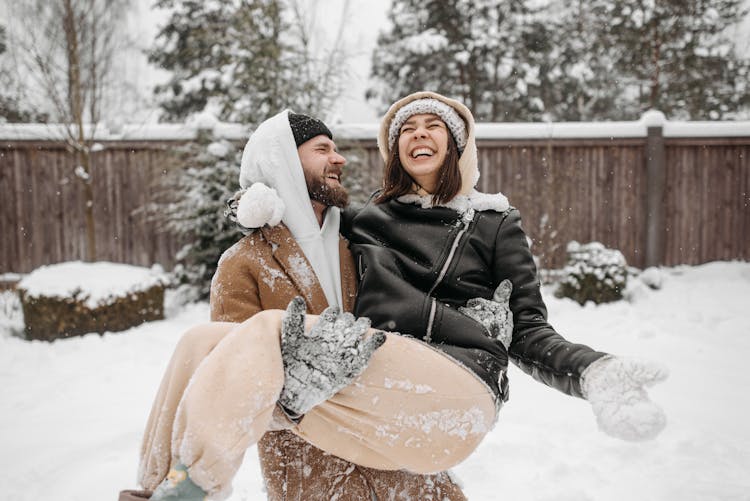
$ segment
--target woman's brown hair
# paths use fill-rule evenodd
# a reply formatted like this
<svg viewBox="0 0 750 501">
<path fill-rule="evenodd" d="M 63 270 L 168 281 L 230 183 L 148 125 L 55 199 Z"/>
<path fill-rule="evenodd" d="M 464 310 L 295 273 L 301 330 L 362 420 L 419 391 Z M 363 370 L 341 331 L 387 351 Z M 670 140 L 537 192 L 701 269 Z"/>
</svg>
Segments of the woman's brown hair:
<svg viewBox="0 0 750 501">
<path fill-rule="evenodd" d="M 448 145 L 445 160 L 438 173 L 438 181 L 433 196 L 433 204 L 442 204 L 450 201 L 457 195 L 461 187 L 461 174 L 458 166 L 459 154 L 457 146 L 452 134 L 448 133 Z M 412 192 L 412 184 L 417 184 L 405 170 L 400 161 L 397 142 L 390 152 L 384 171 L 383 189 L 379 196 L 375 199 L 375 203 L 383 203 Z"/>
</svg>

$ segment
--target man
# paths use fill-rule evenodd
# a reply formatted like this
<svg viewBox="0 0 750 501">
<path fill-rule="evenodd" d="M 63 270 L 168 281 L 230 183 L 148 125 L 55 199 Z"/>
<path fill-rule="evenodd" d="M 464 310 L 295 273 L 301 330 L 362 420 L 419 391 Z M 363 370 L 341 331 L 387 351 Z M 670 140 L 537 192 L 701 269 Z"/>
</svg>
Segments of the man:
<svg viewBox="0 0 750 501">
<path fill-rule="evenodd" d="M 285 207 L 257 205 L 246 207 L 241 197 L 235 207 L 238 223 L 252 228 L 254 212 L 274 211 L 278 224 L 264 226 L 249 234 L 225 252 L 221 259 L 211 287 L 211 318 L 215 321 L 241 322 L 264 309 L 284 309 L 295 296 L 303 296 L 309 313 L 318 314 L 329 305 L 338 305 L 345 311 L 352 311 L 356 290 L 353 260 L 345 240 L 339 236 L 339 209 L 348 204 L 348 193 L 341 183 L 342 170 L 347 160 L 338 153 L 331 132 L 323 122 L 308 116 L 285 111 L 262 124 L 249 140 L 243 155 L 240 182 L 242 188 L 253 190 L 253 183 L 262 183 L 276 190 Z M 266 433 L 257 445 L 269 500 L 359 500 L 434 499 L 465 500 L 464 496 L 446 473 L 425 476 L 396 471 L 382 471 L 361 467 L 325 453 L 290 432 L 281 430 Z"/>
</svg>

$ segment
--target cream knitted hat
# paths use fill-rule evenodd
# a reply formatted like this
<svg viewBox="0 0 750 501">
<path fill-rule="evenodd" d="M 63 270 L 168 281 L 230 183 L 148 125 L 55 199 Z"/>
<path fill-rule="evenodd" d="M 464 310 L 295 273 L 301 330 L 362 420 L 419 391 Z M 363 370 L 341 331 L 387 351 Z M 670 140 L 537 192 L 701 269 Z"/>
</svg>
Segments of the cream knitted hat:
<svg viewBox="0 0 750 501">
<path fill-rule="evenodd" d="M 458 147 L 460 154 L 466 146 L 467 137 L 466 126 L 464 122 L 453 108 L 442 102 L 432 98 L 424 98 L 412 101 L 398 110 L 390 124 L 388 138 L 389 148 L 392 149 L 399 135 L 400 130 L 405 121 L 411 116 L 419 114 L 433 114 L 439 116 L 449 129 Z"/>
</svg>

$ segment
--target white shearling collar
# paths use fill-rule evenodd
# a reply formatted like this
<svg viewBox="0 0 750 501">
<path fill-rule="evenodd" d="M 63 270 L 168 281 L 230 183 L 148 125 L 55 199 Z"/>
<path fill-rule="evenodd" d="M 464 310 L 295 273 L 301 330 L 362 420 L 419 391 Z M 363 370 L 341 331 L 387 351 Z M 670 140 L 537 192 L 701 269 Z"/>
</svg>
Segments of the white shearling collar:
<svg viewBox="0 0 750 501">
<path fill-rule="evenodd" d="M 434 205 L 431 195 L 425 195 L 409 194 L 398 197 L 397 200 L 403 203 L 408 203 L 419 205 L 423 208 L 442 207 L 450 208 L 462 214 L 466 212 L 470 209 L 477 211 L 486 211 L 490 210 L 498 212 L 503 212 L 509 209 L 510 205 L 508 199 L 502 193 L 490 194 L 473 190 L 469 195 L 458 195 L 447 203 Z"/>
</svg>

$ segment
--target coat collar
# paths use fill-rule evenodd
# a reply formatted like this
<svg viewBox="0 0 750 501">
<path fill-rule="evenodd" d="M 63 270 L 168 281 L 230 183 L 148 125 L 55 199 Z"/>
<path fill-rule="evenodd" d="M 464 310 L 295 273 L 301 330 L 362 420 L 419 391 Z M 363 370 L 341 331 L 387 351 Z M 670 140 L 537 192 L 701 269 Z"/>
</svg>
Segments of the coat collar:
<svg viewBox="0 0 750 501">
<path fill-rule="evenodd" d="M 458 195 L 450 201 L 443 204 L 434 205 L 432 196 L 428 194 L 423 196 L 416 194 L 409 194 L 398 197 L 398 201 L 405 203 L 409 203 L 419 205 L 423 208 L 428 208 L 441 206 L 455 210 L 461 214 L 463 214 L 472 209 L 476 211 L 486 211 L 491 210 L 497 212 L 503 212 L 510 208 L 509 200 L 502 193 L 490 194 L 480 192 L 473 190 L 467 195 Z"/>
<path fill-rule="evenodd" d="M 289 230 L 284 223 L 273 226 L 264 226 L 259 229 L 266 241 L 270 243 L 273 257 L 289 277 L 301 296 L 305 298 L 309 312 L 321 312 L 329 305 L 319 281 L 314 276 L 312 281 L 308 273 L 312 273 L 312 268 L 301 249 Z M 356 281 L 354 277 L 354 267 L 351 261 L 347 243 L 344 239 L 340 237 L 339 242 L 340 268 L 343 309 L 350 312 L 353 310 L 354 302 L 356 295 Z"/>
</svg>

